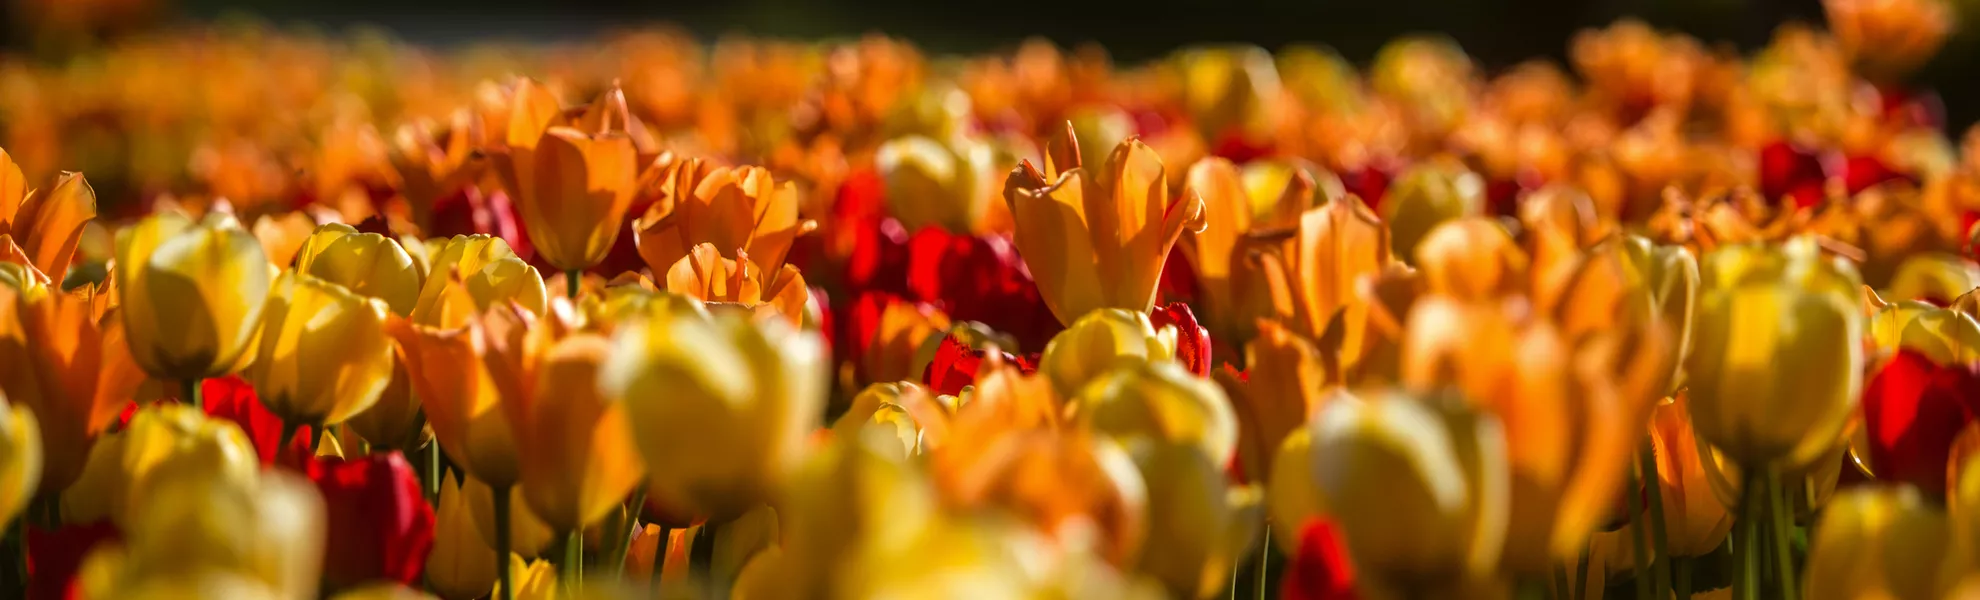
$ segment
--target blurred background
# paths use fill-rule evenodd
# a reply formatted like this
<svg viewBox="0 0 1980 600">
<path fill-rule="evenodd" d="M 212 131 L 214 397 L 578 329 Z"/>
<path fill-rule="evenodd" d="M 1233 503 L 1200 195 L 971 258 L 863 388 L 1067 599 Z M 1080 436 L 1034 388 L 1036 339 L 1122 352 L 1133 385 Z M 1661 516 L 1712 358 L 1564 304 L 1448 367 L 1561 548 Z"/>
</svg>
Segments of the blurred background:
<svg viewBox="0 0 1980 600">
<path fill-rule="evenodd" d="M 1659 28 L 1685 32 L 1709 44 L 1727 44 L 1747 53 L 1765 44 L 1778 24 L 1794 21 L 1820 23 L 1823 13 L 1818 0 L 1227 0 L 1217 2 L 1165 0 L 1003 0 L 995 2 L 926 2 L 919 0 L 747 0 L 720 2 L 669 0 L 563 0 L 534 2 L 461 0 L 91 0 L 12 0 L 4 47 L 12 51 L 61 55 L 36 39 L 31 24 L 58 12 L 58 18 L 89 20 L 123 8 L 140 15 L 117 23 L 111 33 L 175 23 L 252 19 L 279 27 L 345 34 L 356 28 L 374 28 L 402 41 L 445 47 L 486 40 L 550 42 L 580 39 L 636 26 L 671 22 L 706 40 L 729 32 L 806 39 L 841 38 L 876 32 L 902 37 L 933 53 L 966 53 L 1009 49 L 1027 37 L 1042 36 L 1066 46 L 1098 42 L 1118 61 L 1139 62 L 1197 42 L 1247 42 L 1273 49 L 1292 43 L 1322 43 L 1363 65 L 1386 40 L 1409 33 L 1436 32 L 1452 37 L 1482 65 L 1498 70 L 1529 58 L 1547 57 L 1564 64 L 1569 40 L 1576 31 L 1633 15 Z M 1913 83 L 1939 91 L 1948 106 L 1948 126 L 1955 134 L 1980 118 L 1980 78 L 1969 77 L 1980 49 L 1972 27 L 1960 27 L 1939 55 L 1915 75 Z M 1957 0 L 1961 21 L 1973 22 L 1979 0 Z"/>
</svg>

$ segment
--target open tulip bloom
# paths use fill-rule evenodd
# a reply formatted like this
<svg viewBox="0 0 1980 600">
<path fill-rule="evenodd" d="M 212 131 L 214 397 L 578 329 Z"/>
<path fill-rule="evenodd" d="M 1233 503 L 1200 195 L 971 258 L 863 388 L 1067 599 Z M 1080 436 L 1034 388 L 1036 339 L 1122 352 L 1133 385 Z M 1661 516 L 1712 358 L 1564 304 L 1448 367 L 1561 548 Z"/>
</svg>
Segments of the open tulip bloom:
<svg viewBox="0 0 1980 600">
<path fill-rule="evenodd" d="M 1946 0 L 1824 0 L 1826 26 L 1788 25 L 1750 56 L 1631 20 L 1577 34 L 1564 68 L 1540 60 L 1494 73 L 1446 38 L 1404 37 L 1358 65 L 1322 47 L 1195 46 L 1137 65 L 1033 40 L 1007 52 L 937 58 L 885 36 L 823 44 L 727 37 L 711 45 L 657 28 L 563 46 L 456 54 L 401 44 L 345 43 L 242 27 L 93 38 L 86 60 L 0 60 L 0 390 L 0 520 L 0 598 L 421 598 L 733 597 L 744 598 L 1696 598 L 1944 598 L 1980 595 L 1980 129 L 1950 139 L 1934 91 L 1905 83 L 1948 39 L 1954 7 Z M 34 8 L 30 29 L 51 37 L 84 23 Z M 135 3 L 76 0 L 76 13 L 109 22 Z"/>
</svg>

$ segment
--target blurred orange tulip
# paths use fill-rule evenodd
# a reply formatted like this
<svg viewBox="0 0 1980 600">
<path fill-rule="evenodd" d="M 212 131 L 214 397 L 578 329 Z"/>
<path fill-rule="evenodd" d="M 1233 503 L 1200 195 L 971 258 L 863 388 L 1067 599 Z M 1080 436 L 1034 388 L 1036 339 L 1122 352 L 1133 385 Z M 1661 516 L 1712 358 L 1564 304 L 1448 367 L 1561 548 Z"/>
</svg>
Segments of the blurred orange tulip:
<svg viewBox="0 0 1980 600">
<path fill-rule="evenodd" d="M 0 149 L 0 235 L 10 235 L 19 246 L 30 264 L 56 281 L 63 278 L 75 253 L 82 227 L 97 215 L 97 199 L 94 191 L 81 173 L 64 173 L 53 187 L 46 190 L 30 190 L 19 167 L 4 149 Z"/>
<path fill-rule="evenodd" d="M 614 85 L 587 109 L 596 122 L 589 132 L 558 123 L 560 108 L 553 94 L 532 80 L 518 80 L 506 134 L 506 151 L 493 152 L 491 161 L 518 208 L 535 248 L 550 264 L 566 272 L 585 270 L 603 260 L 619 234 L 632 200 L 639 169 L 633 141 L 626 132 L 630 125 L 623 92 Z"/>
<path fill-rule="evenodd" d="M 760 315 L 778 315 L 795 325 L 802 325 L 810 295 L 803 276 L 794 265 L 784 265 L 777 271 L 762 271 L 746 252 L 737 251 L 738 259 L 725 258 L 712 244 L 701 244 L 694 247 L 693 251 L 666 271 L 666 291 L 715 304 L 731 304 Z"/>
<path fill-rule="evenodd" d="M 17 290 L 0 285 L 0 389 L 10 403 L 31 409 L 39 420 L 43 443 L 48 449 L 38 496 L 54 498 L 78 479 L 97 437 L 114 422 L 118 411 L 132 398 L 146 377 L 129 354 L 121 321 L 116 314 L 99 316 L 92 307 L 96 290 L 87 287 L 66 294 L 45 286 L 36 285 Z"/>
</svg>

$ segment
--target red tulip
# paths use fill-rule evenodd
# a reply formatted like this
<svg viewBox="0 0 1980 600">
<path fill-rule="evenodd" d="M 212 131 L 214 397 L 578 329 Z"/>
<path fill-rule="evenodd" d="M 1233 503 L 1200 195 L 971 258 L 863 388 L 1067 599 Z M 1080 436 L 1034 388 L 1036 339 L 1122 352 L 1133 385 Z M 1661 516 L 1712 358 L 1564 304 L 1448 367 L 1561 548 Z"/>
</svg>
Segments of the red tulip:
<svg viewBox="0 0 1980 600">
<path fill-rule="evenodd" d="M 372 454 L 355 460 L 321 459 L 309 461 L 307 473 L 324 497 L 328 524 L 323 577 L 334 589 L 342 589 L 369 582 L 390 581 L 413 585 L 420 580 L 434 537 L 435 515 L 425 499 L 414 471 L 400 453 Z"/>
<path fill-rule="evenodd" d="M 1202 377 L 1208 377 L 1212 367 L 1212 343 L 1207 329 L 1200 325 L 1187 304 L 1173 303 L 1156 307 L 1150 311 L 1150 321 L 1158 329 L 1166 325 L 1177 327 L 1178 333 L 1176 355 L 1178 360 L 1192 372 Z"/>
<path fill-rule="evenodd" d="M 1916 182 L 1915 178 L 1891 167 L 1880 159 L 1873 156 L 1858 155 L 1840 158 L 1839 170 L 1847 192 L 1853 195 L 1875 185 L 1889 181 L 1899 180 Z"/>
<path fill-rule="evenodd" d="M 203 380 L 201 392 L 204 411 L 212 417 L 235 422 L 249 438 L 264 467 L 272 466 L 283 455 L 284 445 L 280 439 L 284 425 L 281 418 L 269 411 L 261 404 L 253 387 L 237 374 Z M 305 425 L 287 442 L 288 457 L 309 457 L 310 429 Z"/>
<path fill-rule="evenodd" d="M 1953 442 L 1961 430 L 1974 421 L 1980 409 L 1976 404 L 1976 394 L 1980 394 L 1980 372 L 1968 365 L 1939 365 L 1923 354 L 1906 349 L 1880 368 L 1866 386 L 1862 400 L 1864 424 L 1868 431 L 1871 469 L 1880 480 L 1906 482 L 1917 486 L 1931 497 L 1943 497 L 1947 484 L 1947 464 Z"/>
<path fill-rule="evenodd" d="M 1358 597 L 1355 591 L 1355 573 L 1341 538 L 1339 527 L 1327 519 L 1315 517 L 1302 526 L 1298 548 L 1282 582 L 1281 598 L 1288 600 L 1351 600 Z"/>
<path fill-rule="evenodd" d="M 973 349 L 952 335 L 944 336 L 935 356 L 923 373 L 923 383 L 936 394 L 954 395 L 959 394 L 963 387 L 972 385 L 983 361 L 987 356 L 986 351 Z M 1038 358 L 1036 354 L 1019 357 L 1006 352 L 999 352 L 1006 364 L 1017 366 L 1022 373 L 1029 374 L 1036 372 Z"/>
<path fill-rule="evenodd" d="M 960 235 L 929 226 L 916 233 L 907 246 L 907 288 L 910 297 L 934 304 L 955 320 L 980 322 L 1012 336 L 1023 350 L 1039 350 L 1063 328 L 1044 302 L 1032 277 L 1010 240 L 998 235 Z"/>
<path fill-rule="evenodd" d="M 29 575 L 26 597 L 31 600 L 61 600 L 79 597 L 77 577 L 82 561 L 99 543 L 121 541 L 121 534 L 112 522 L 105 520 L 85 525 L 67 525 L 51 531 L 28 526 L 26 536 Z"/>
<path fill-rule="evenodd" d="M 1165 262 L 1158 282 L 1157 295 L 1157 302 L 1162 304 L 1173 303 L 1195 303 L 1199 297 L 1199 286 L 1197 276 L 1190 262 L 1184 254 L 1181 245 L 1176 245 L 1171 251 Z"/>
<path fill-rule="evenodd" d="M 487 234 L 502 238 L 517 256 L 526 261 L 534 257 L 534 253 L 512 203 L 501 190 L 485 195 L 474 189 L 464 188 L 436 200 L 429 229 L 426 233 L 429 237 L 447 238 L 456 235 Z"/>
<path fill-rule="evenodd" d="M 1774 141 L 1760 150 L 1759 183 L 1761 193 L 1770 203 L 1790 197 L 1796 206 L 1804 207 L 1811 206 L 1823 198 L 1826 175 L 1822 162 L 1814 151 L 1785 141 Z"/>
<path fill-rule="evenodd" d="M 1379 208 L 1392 178 L 1393 171 L 1370 165 L 1341 174 L 1342 182 L 1346 192 L 1360 197 L 1371 210 Z"/>
</svg>

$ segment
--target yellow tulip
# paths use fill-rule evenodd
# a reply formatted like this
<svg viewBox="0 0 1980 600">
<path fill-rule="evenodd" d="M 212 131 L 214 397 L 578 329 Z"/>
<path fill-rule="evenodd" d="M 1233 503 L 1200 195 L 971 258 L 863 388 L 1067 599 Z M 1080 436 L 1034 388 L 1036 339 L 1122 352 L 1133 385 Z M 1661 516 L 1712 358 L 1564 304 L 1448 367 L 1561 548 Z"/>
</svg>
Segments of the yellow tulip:
<svg viewBox="0 0 1980 600">
<path fill-rule="evenodd" d="M 1857 403 L 1862 384 L 1864 319 L 1854 300 L 1858 287 L 1851 269 L 1815 256 L 1810 248 L 1772 252 L 1745 246 L 1732 246 L 1709 253 L 1700 269 L 1705 286 L 1699 297 L 1692 350 L 1687 362 L 1693 423 L 1700 438 L 1730 455 L 1737 463 L 1753 467 L 1781 463 L 1789 467 L 1808 464 L 1835 444 Z"/>
<path fill-rule="evenodd" d="M 534 514 L 522 496 L 521 488 L 513 487 L 509 490 L 511 510 L 510 518 L 511 548 L 512 554 L 526 558 L 536 558 L 554 542 L 566 538 L 561 532 L 555 531 Z M 494 492 L 489 485 L 469 475 L 461 484 L 462 500 L 472 517 L 475 530 L 483 544 L 492 550 L 495 539 Z"/>
<path fill-rule="evenodd" d="M 1178 333 L 1172 325 L 1157 330 L 1146 314 L 1120 309 L 1099 309 L 1083 316 L 1049 341 L 1040 359 L 1040 371 L 1046 375 L 1061 395 L 1070 397 L 1082 387 L 1119 363 L 1173 361 Z"/>
<path fill-rule="evenodd" d="M 535 383 L 527 405 L 506 409 L 518 416 L 509 422 L 515 428 L 523 496 L 534 514 L 559 531 L 573 531 L 600 521 L 623 501 L 644 478 L 644 467 L 630 434 L 626 404 L 618 397 L 603 393 L 597 381 L 612 349 L 609 339 L 595 334 L 578 334 L 554 342 L 534 364 L 525 363 L 522 381 Z"/>
<path fill-rule="evenodd" d="M 189 598 L 221 597 L 244 600 L 291 600 L 292 597 L 279 593 L 271 587 L 248 575 L 224 571 L 208 571 L 180 573 L 150 577 L 140 581 L 125 583 L 103 584 L 108 587 L 97 593 L 91 593 L 86 597 L 114 597 L 133 600 L 175 600 Z M 90 559 L 96 559 L 99 554 L 91 554 Z"/>
<path fill-rule="evenodd" d="M 544 560 L 525 561 L 521 556 L 511 555 L 509 564 L 510 578 L 515 588 L 512 593 L 503 592 L 499 583 L 494 590 L 493 597 L 517 600 L 556 600 L 562 596 L 562 590 L 559 586 L 556 567 Z"/>
<path fill-rule="evenodd" d="M 299 251 L 295 271 L 340 285 L 357 294 L 380 299 L 398 316 L 410 316 L 415 308 L 422 286 L 421 276 L 413 258 L 397 240 L 375 233 L 359 233 L 345 225 L 329 224 L 319 229 L 320 234 L 311 236 Z"/>
<path fill-rule="evenodd" d="M 1696 258 L 1683 246 L 1654 244 L 1642 236 L 1628 235 L 1623 238 L 1620 250 L 1647 293 L 1661 320 L 1673 334 L 1677 356 L 1676 365 L 1681 366 L 1689 352 L 1692 326 L 1696 307 L 1696 299 L 1701 281 Z M 1674 379 L 1673 384 L 1681 383 Z"/>
<path fill-rule="evenodd" d="M 1959 255 L 1942 252 L 1910 254 L 1901 262 L 1886 288 L 1888 297 L 1899 300 L 1924 300 L 1944 304 L 1976 287 L 1980 287 L 1980 266 Z"/>
<path fill-rule="evenodd" d="M 1732 515 L 1713 493 L 1704 462 L 1692 432 L 1686 396 L 1682 394 L 1657 408 L 1651 426 L 1652 442 L 1655 450 L 1668 539 L 1668 550 L 1673 557 L 1697 557 L 1711 553 L 1725 540 L 1732 526 Z"/>
<path fill-rule="evenodd" d="M 437 597 L 398 583 L 374 583 L 341 592 L 331 596 L 329 600 L 425 600 Z"/>
<path fill-rule="evenodd" d="M 948 429 L 949 413 L 922 385 L 904 381 L 896 383 L 875 383 L 858 393 L 851 402 L 849 407 L 832 426 L 834 436 L 857 437 L 868 431 L 878 431 L 901 440 L 906 455 L 917 455 L 940 447 Z"/>
<path fill-rule="evenodd" d="M 376 402 L 391 380 L 395 358 L 392 343 L 384 328 L 388 313 L 383 301 L 355 294 L 340 285 L 290 271 L 276 281 L 265 309 L 258 356 L 244 373 L 267 408 L 290 424 L 333 425 L 368 409 Z"/>
<path fill-rule="evenodd" d="M 947 142 L 916 135 L 892 139 L 880 145 L 873 156 L 874 166 L 884 183 L 889 210 L 911 231 L 934 225 L 956 233 L 971 233 L 981 230 L 988 214 L 993 210 L 1000 165 L 1015 163 L 1017 159 L 986 142 L 966 137 L 949 138 Z"/>
<path fill-rule="evenodd" d="M 4 149 L 0 149 L 0 235 L 10 235 L 23 251 L 30 264 L 57 281 L 63 278 L 75 253 L 83 225 L 97 216 L 97 201 L 94 191 L 81 173 L 63 172 L 53 187 L 46 190 L 29 190 L 20 168 Z"/>
<path fill-rule="evenodd" d="M 797 462 L 804 440 L 822 412 L 828 372 L 823 342 L 812 332 L 795 329 L 780 320 L 752 320 L 739 315 L 717 314 L 711 319 L 688 317 L 655 319 L 621 330 L 601 379 L 608 394 L 625 399 L 637 444 L 647 462 L 652 491 L 663 505 L 718 519 L 735 516 L 753 505 L 774 497 Z"/>
<path fill-rule="evenodd" d="M 33 411 L 40 423 L 45 462 L 38 495 L 53 499 L 77 480 L 95 442 L 146 378 L 129 354 L 120 318 L 113 314 L 99 320 L 92 305 L 100 296 L 88 288 L 65 294 L 46 286 L 32 285 L 17 291 L 0 285 L 0 389 L 11 403 Z"/>
<path fill-rule="evenodd" d="M 1155 439 L 1143 444 L 1130 444 L 1136 464 L 1148 486 L 1148 537 L 1136 569 L 1161 581 L 1173 596 L 1184 598 L 1207 598 L 1228 588 L 1231 572 L 1249 556 L 1259 530 L 1263 506 L 1258 489 L 1251 487 L 1231 488 L 1226 484 L 1222 464 L 1188 441 Z"/>
<path fill-rule="evenodd" d="M 43 446 L 40 428 L 33 412 L 29 408 L 9 405 L 4 395 L 0 395 L 0 408 L 6 411 L 4 418 L 0 418 L 0 517 L 10 521 L 21 512 L 34 497 L 42 478 L 45 452 Z"/>
<path fill-rule="evenodd" d="M 394 339 L 391 343 L 394 357 L 390 377 L 378 399 L 371 407 L 344 420 L 344 425 L 376 449 L 395 449 L 410 454 L 431 440 L 431 431 L 427 428 L 421 405 L 413 390 L 404 347 Z"/>
<path fill-rule="evenodd" d="M 1249 139 L 1267 139 L 1275 134 L 1283 111 L 1280 107 L 1281 88 L 1279 75 L 1271 53 L 1256 46 L 1191 47 L 1177 52 L 1173 59 L 1182 77 L 1183 104 L 1204 137 L 1210 140 L 1234 130 Z"/>
<path fill-rule="evenodd" d="M 1339 524 L 1358 571 L 1367 575 L 1362 583 L 1379 589 L 1403 583 L 1417 587 L 1447 585 L 1498 568 L 1505 539 L 1509 486 L 1504 430 L 1496 419 L 1462 411 L 1447 401 L 1413 398 L 1386 391 L 1384 396 L 1363 400 L 1345 396 L 1328 401 L 1311 423 L 1313 471 L 1324 512 Z"/>
<path fill-rule="evenodd" d="M 277 471 L 237 479 L 211 472 L 181 471 L 156 485 L 154 495 L 132 506 L 133 514 L 124 530 L 128 546 L 117 578 L 129 585 L 204 571 L 232 572 L 253 578 L 281 598 L 312 598 L 318 590 L 325 533 L 323 500 L 313 484 L 300 477 Z"/>
<path fill-rule="evenodd" d="M 794 325 L 802 324 L 810 293 L 801 274 L 795 265 L 786 265 L 774 272 L 761 271 L 745 252 L 739 253 L 740 259 L 727 259 L 711 244 L 701 244 L 666 271 L 666 291 L 706 302 L 737 306 L 761 315 L 779 315 Z"/>
<path fill-rule="evenodd" d="M 459 477 L 451 473 L 442 487 L 435 511 L 434 541 L 426 562 L 425 579 L 430 589 L 446 600 L 472 600 L 486 595 L 496 582 L 497 576 L 494 570 L 495 551 L 484 542 L 476 528 Z"/>
<path fill-rule="evenodd" d="M 765 272 L 779 272 L 795 239 L 817 227 L 814 221 L 799 219 L 797 189 L 791 181 L 777 183 L 769 170 L 758 167 L 711 167 L 695 158 L 681 158 L 668 167 L 661 188 L 662 199 L 632 224 L 639 251 L 649 268 L 657 274 L 667 271 L 700 244 L 711 244 L 726 258 L 737 260 L 736 251 L 747 252 L 752 262 Z"/>
<path fill-rule="evenodd" d="M 1288 434 L 1280 447 L 1276 449 L 1272 469 L 1266 477 L 1266 503 L 1273 543 L 1278 550 L 1290 555 L 1298 550 L 1302 528 L 1324 509 L 1313 473 L 1315 458 L 1312 451 L 1312 429 L 1302 422 L 1300 427 Z"/>
<path fill-rule="evenodd" d="M 1898 598 L 1942 598 L 1958 574 L 1952 568 L 1958 542 L 1945 512 L 1919 495 L 1916 489 L 1866 487 L 1840 493 L 1823 513 L 1810 543 L 1803 588 L 1811 599 Z"/>
<path fill-rule="evenodd" d="M 229 216 L 212 212 L 199 224 L 178 213 L 166 212 L 153 215 L 119 233 L 115 274 L 127 338 L 135 361 L 154 377 L 185 380 L 219 376 L 239 370 L 250 359 L 273 275 L 261 245 Z"/>
<path fill-rule="evenodd" d="M 1084 387 L 1071 408 L 1081 425 L 1099 433 L 1114 437 L 1132 448 L 1141 438 L 1196 447 L 1210 463 L 1221 468 L 1230 464 L 1237 451 L 1238 425 L 1229 400 L 1216 384 L 1196 376 L 1174 361 L 1125 363 L 1103 374 Z"/>
<path fill-rule="evenodd" d="M 513 302 L 532 313 L 541 314 L 547 303 L 547 295 L 542 278 L 535 268 L 518 258 L 501 238 L 478 234 L 470 236 L 454 236 L 432 255 L 431 270 L 422 285 L 410 318 L 417 324 L 445 329 L 461 328 L 475 315 L 486 311 L 491 307 Z M 458 288 L 466 293 L 453 293 Z"/>
<path fill-rule="evenodd" d="M 1317 340 L 1330 335 L 1340 335 L 1340 359 L 1344 368 L 1357 366 L 1372 343 L 1370 332 L 1372 303 L 1359 292 L 1361 280 L 1374 276 L 1392 264 L 1389 228 L 1355 197 L 1347 196 L 1299 214 L 1293 236 L 1279 243 L 1278 251 L 1259 254 L 1258 283 L 1240 287 L 1246 293 L 1261 296 L 1258 307 L 1264 311 L 1254 317 L 1275 319 L 1308 338 Z M 1337 316 L 1340 320 L 1339 333 L 1332 332 L 1330 325 Z"/>
<path fill-rule="evenodd" d="M 1382 221 L 1388 224 L 1391 235 L 1392 249 L 1396 256 L 1416 257 L 1418 245 L 1438 224 L 1458 218 L 1481 215 L 1483 208 L 1484 183 L 1480 177 L 1460 166 L 1439 162 L 1424 162 L 1405 170 L 1388 188 L 1381 203 Z"/>
<path fill-rule="evenodd" d="M 1248 379 L 1242 382 L 1225 370 L 1213 371 L 1213 378 L 1228 395 L 1237 420 L 1239 465 L 1251 481 L 1264 481 L 1275 471 L 1274 460 L 1286 438 L 1293 432 L 1299 430 L 1317 408 L 1327 386 L 1339 384 L 1338 378 L 1329 375 L 1329 366 L 1312 343 L 1276 323 L 1267 321 L 1260 324 L 1258 336 L 1245 345 Z"/>
<path fill-rule="evenodd" d="M 586 131 L 537 119 L 532 111 L 549 94 L 533 81 L 522 80 L 515 102 L 532 106 L 514 108 L 508 125 L 506 150 L 492 154 L 492 162 L 515 203 L 529 233 L 531 242 L 550 264 L 566 272 L 584 270 L 602 261 L 615 241 L 631 203 L 638 174 L 637 157 L 632 138 L 625 132 L 630 125 L 623 92 L 615 86 L 597 98 L 590 110 L 599 115 L 595 130 Z M 550 109 L 556 109 L 554 96 L 547 99 Z"/>
<path fill-rule="evenodd" d="M 1204 202 L 1192 192 L 1171 199 L 1162 160 L 1148 146 L 1133 138 L 1116 145 L 1104 164 L 1059 163 L 1048 159 L 1044 173 L 1023 162 L 1006 180 L 1005 195 L 1016 224 L 1014 242 L 1029 266 L 1047 306 L 1062 323 L 1070 324 L 1083 315 L 1100 308 L 1116 308 L 1145 313 L 1154 303 L 1159 276 L 1170 250 L 1185 230 L 1196 231 L 1204 229 Z M 1069 131 L 1052 142 L 1054 157 L 1077 156 L 1078 142 Z"/>
<path fill-rule="evenodd" d="M 107 490 L 79 484 L 70 489 L 70 496 L 93 496 L 86 505 L 99 507 L 66 514 L 80 523 L 107 515 L 127 529 L 144 506 L 153 503 L 154 490 L 165 483 L 197 473 L 249 488 L 259 470 L 260 462 L 244 433 L 232 422 L 208 418 L 196 408 L 178 404 L 150 406 L 138 411 L 127 430 L 98 445 L 85 469 L 83 482 L 108 479 Z M 105 475 L 93 478 L 91 471 L 108 469 Z M 105 454 L 100 467 L 95 454 Z M 73 503 L 65 499 L 65 507 Z"/>
</svg>

